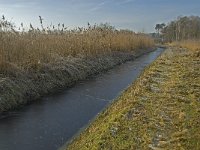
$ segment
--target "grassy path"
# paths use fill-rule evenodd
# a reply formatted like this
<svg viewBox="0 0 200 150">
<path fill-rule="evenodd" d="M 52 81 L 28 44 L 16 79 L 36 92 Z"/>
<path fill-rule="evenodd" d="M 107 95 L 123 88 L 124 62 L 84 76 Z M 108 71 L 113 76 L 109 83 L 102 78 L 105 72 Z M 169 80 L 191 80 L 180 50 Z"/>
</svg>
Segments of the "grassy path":
<svg viewBox="0 0 200 150">
<path fill-rule="evenodd" d="M 169 49 L 161 56 L 148 68 L 144 72 L 136 82 L 131 86 L 106 110 L 100 115 L 97 118 L 86 130 L 69 145 L 67 149 L 81 150 L 86 149 L 90 150 L 101 149 L 117 150 L 120 149 L 126 150 L 133 149 L 142 149 L 140 150 L 149 149 L 155 150 L 170 149 L 187 149 L 200 150 L 200 61 L 199 52 L 176 49 Z"/>
</svg>

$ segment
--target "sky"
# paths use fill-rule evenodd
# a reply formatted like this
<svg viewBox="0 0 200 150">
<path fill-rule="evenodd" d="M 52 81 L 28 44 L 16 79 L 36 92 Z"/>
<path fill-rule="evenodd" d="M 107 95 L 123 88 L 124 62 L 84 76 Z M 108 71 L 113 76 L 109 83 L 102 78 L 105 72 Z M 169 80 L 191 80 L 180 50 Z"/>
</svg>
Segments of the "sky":
<svg viewBox="0 0 200 150">
<path fill-rule="evenodd" d="M 160 23 L 166 23 L 177 18 L 179 16 L 192 15 L 196 15 L 200 16 L 200 0 L 0 0 L 0 16 L 4 15 L 9 20 L 13 22 L 17 25 L 20 25 L 22 21 L 27 27 L 31 22 L 35 28 L 36 27 L 39 26 L 39 17 L 37 16 L 42 16 L 45 25 L 63 23 L 70 28 L 80 26 L 86 26 L 89 21 L 91 25 L 92 24 L 108 23 L 114 26 L 118 29 L 128 29 L 133 30 L 137 32 L 154 32 L 155 24 Z"/>
</svg>

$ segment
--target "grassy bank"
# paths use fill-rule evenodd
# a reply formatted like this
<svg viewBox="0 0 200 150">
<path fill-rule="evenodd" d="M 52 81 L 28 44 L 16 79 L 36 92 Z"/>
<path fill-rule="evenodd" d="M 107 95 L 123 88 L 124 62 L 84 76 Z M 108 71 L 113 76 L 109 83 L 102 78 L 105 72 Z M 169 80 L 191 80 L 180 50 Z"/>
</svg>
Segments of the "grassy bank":
<svg viewBox="0 0 200 150">
<path fill-rule="evenodd" d="M 22 23 L 20 30 L 16 30 L 12 23 L 8 22 L 3 15 L 3 17 L 0 21 L 0 112 L 2 112 L 15 108 L 37 99 L 46 94 L 50 93 L 67 86 L 70 86 L 78 80 L 84 79 L 88 76 L 107 70 L 123 62 L 133 59 L 141 54 L 149 51 L 153 48 L 154 44 L 153 40 L 144 34 L 137 34 L 131 31 L 123 30 L 118 30 L 106 24 L 92 26 L 88 24 L 88 28 L 77 28 L 69 31 L 64 25 L 59 24 L 56 26 L 52 25 L 45 28 L 43 25 L 43 19 L 40 17 L 41 28 L 34 28 L 30 23 L 30 28 L 25 30 L 25 28 Z"/>
<path fill-rule="evenodd" d="M 107 109 L 101 114 L 97 118 L 80 136 L 75 138 L 72 143 L 69 144 L 67 149 L 71 150 L 102 149 L 150 149 L 154 150 L 169 149 L 200 149 L 200 102 L 199 96 L 200 94 L 200 68 L 199 66 L 200 60 L 197 54 L 198 51 L 178 49 L 173 48 L 165 51 L 151 66 L 147 68 L 137 81 L 131 86 Z"/>
</svg>

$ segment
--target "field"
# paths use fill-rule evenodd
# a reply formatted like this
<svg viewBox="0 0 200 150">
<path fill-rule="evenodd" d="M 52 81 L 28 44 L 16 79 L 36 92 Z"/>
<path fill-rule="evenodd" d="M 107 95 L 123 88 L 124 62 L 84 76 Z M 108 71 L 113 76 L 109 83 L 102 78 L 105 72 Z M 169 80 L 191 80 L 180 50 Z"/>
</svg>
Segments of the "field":
<svg viewBox="0 0 200 150">
<path fill-rule="evenodd" d="M 200 70 L 199 65 L 200 61 L 199 56 L 199 50 L 188 50 L 173 47 L 166 50 L 153 64 L 148 67 L 136 82 L 132 85 L 100 115 L 96 119 L 81 135 L 77 137 L 70 143 L 66 149 L 74 150 L 83 149 L 81 150 L 100 149 L 150 149 L 154 150 L 169 149 L 200 149 L 200 114 L 200 101 L 199 97 L 200 93 Z"/>
</svg>

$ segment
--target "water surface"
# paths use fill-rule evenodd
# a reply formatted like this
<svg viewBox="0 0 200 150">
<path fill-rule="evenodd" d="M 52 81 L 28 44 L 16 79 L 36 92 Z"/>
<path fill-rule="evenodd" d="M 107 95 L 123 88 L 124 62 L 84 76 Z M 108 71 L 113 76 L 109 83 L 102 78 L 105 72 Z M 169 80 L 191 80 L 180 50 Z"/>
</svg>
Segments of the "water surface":
<svg viewBox="0 0 200 150">
<path fill-rule="evenodd" d="M 120 65 L 109 71 L 100 75 L 93 77 L 86 79 L 88 80 L 81 81 L 71 88 L 69 88 L 60 93 L 46 97 L 41 100 L 29 105 L 18 111 L 14 112 L 9 112 L 7 117 L 0 120 L 0 150 L 55 150 L 62 146 L 65 142 L 69 140 L 83 127 L 100 112 L 104 108 L 124 90 L 130 84 L 135 80 L 144 69 L 148 65 L 158 57 L 163 50 L 164 49 L 158 48 L 157 50 L 144 55 L 138 58 L 133 61 Z"/>
</svg>

